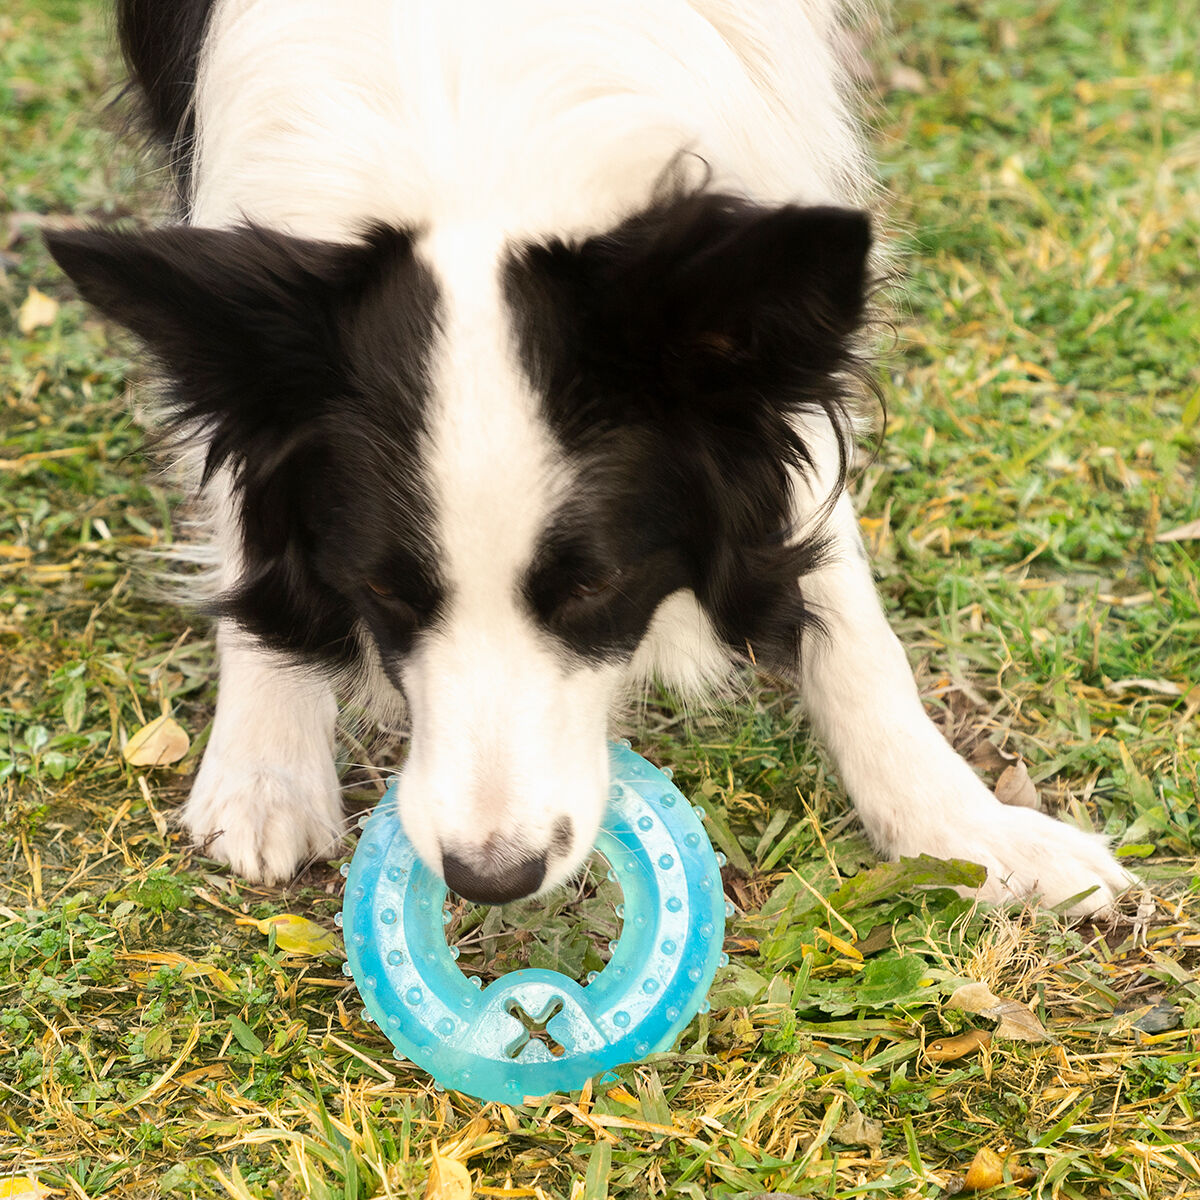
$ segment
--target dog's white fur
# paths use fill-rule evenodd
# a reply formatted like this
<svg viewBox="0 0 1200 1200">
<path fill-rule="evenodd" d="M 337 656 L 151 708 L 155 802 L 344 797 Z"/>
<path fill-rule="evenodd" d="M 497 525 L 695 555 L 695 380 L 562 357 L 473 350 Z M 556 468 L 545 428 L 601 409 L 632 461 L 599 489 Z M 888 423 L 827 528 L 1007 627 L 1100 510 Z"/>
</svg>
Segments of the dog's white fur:
<svg viewBox="0 0 1200 1200">
<path fill-rule="evenodd" d="M 606 796 L 604 737 L 612 705 L 632 677 L 653 673 L 683 690 L 703 689 L 727 673 L 730 660 L 689 592 L 664 601 L 631 670 L 562 664 L 517 605 L 517 581 L 554 503 L 576 485 L 555 453 L 514 353 L 496 268 L 508 238 L 600 232 L 645 204 L 668 162 L 689 151 L 711 168 L 714 186 L 765 202 L 862 204 L 873 190 L 837 57 L 837 5 L 831 0 L 521 0 L 454 4 L 415 0 L 219 0 L 201 62 L 193 223 L 223 227 L 247 220 L 320 239 L 351 239 L 368 219 L 420 229 L 418 251 L 438 282 L 443 306 L 433 368 L 435 405 L 426 453 L 437 482 L 437 523 L 455 604 L 447 622 L 402 668 L 414 723 L 413 751 L 402 775 L 401 812 L 416 847 L 435 867 L 446 845 L 467 854 L 517 835 L 543 847 L 562 815 L 574 823 L 570 851 L 550 865 L 544 886 L 562 882 L 588 852 Z M 832 506 L 833 556 L 804 585 L 830 636 L 805 643 L 804 702 L 875 844 L 888 856 L 922 853 L 970 859 L 988 867 L 987 899 L 1039 893 L 1053 905 L 1094 887 L 1077 912 L 1106 909 L 1129 880 L 1099 838 L 1026 809 L 1003 807 L 953 751 L 924 712 L 903 651 L 882 614 L 848 498 Z M 221 679 L 215 728 L 184 816 L 196 840 L 250 878 L 285 879 L 302 859 L 334 850 L 342 821 L 331 752 L 336 705 L 329 683 L 280 661 L 228 626 L 219 631 Z M 818 470 L 796 486 L 796 529 L 828 514 L 839 463 L 835 432 L 810 418 L 805 434 Z M 221 478 L 215 481 L 215 540 L 225 563 L 218 584 L 236 578 L 236 528 Z"/>
</svg>

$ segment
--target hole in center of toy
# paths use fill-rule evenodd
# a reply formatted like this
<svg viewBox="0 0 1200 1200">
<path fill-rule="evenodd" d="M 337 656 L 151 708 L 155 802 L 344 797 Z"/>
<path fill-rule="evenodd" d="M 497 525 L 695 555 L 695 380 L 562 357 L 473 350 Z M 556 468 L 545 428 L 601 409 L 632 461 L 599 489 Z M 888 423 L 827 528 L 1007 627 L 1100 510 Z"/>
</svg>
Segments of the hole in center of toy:
<svg viewBox="0 0 1200 1200">
<path fill-rule="evenodd" d="M 535 1015 L 530 1013 L 515 999 L 509 1001 L 505 1007 L 507 1012 L 521 1022 L 523 1029 L 523 1034 L 507 1048 L 508 1057 L 517 1059 L 529 1043 L 535 1041 L 545 1045 L 553 1057 L 561 1057 L 565 1052 L 565 1048 L 552 1037 L 546 1028 L 551 1019 L 559 1014 L 563 1008 L 563 1001 L 556 996 L 544 1011 Z"/>
<path fill-rule="evenodd" d="M 449 945 L 457 950 L 458 966 L 469 976 L 479 977 L 483 986 L 513 971 L 531 967 L 555 971 L 583 985 L 606 966 L 623 927 L 623 892 L 603 854 L 594 851 L 576 880 L 546 896 L 527 899 L 502 906 L 475 905 L 450 895 L 446 901 L 450 917 L 445 931 Z"/>
</svg>

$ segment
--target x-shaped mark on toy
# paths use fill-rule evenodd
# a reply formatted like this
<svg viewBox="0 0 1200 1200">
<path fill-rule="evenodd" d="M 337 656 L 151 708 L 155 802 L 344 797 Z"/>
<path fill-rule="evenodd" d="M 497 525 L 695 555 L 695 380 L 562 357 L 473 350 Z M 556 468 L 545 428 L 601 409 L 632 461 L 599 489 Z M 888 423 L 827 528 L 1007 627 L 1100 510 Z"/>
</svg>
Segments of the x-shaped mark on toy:
<svg viewBox="0 0 1200 1200">
<path fill-rule="evenodd" d="M 561 1057 L 565 1052 L 565 1048 L 548 1033 L 546 1027 L 550 1020 L 561 1012 L 564 1006 L 561 998 L 554 997 L 540 1014 L 532 1015 L 526 1011 L 518 1000 L 514 999 L 509 1001 L 506 1006 L 506 1011 L 523 1025 L 522 1034 L 507 1048 L 507 1053 L 510 1058 L 517 1058 L 531 1040 L 542 1042 L 554 1057 Z"/>
</svg>

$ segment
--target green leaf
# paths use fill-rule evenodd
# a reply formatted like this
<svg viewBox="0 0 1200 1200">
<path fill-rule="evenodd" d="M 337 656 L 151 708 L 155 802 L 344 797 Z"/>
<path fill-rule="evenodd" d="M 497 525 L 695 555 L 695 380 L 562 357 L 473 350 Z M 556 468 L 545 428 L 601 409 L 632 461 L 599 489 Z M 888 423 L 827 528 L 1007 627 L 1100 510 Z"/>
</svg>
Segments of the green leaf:
<svg viewBox="0 0 1200 1200">
<path fill-rule="evenodd" d="M 48 751 L 41 759 L 42 768 L 55 780 L 61 780 L 65 774 L 68 767 L 68 759 L 60 751 Z"/>
<path fill-rule="evenodd" d="M 882 863 L 849 879 L 828 897 L 828 903 L 834 910 L 843 915 L 894 896 L 899 892 L 935 887 L 979 887 L 986 881 L 986 869 L 980 865 L 961 860 L 942 860 L 925 855 L 914 858 L 903 858 L 896 862 Z"/>
<path fill-rule="evenodd" d="M 859 1002 L 870 1007 L 883 1008 L 893 1004 L 902 998 L 910 997 L 921 992 L 920 982 L 928 973 L 928 966 L 923 959 L 915 955 L 893 956 L 888 955 L 870 960 L 858 978 L 856 991 Z"/>
<path fill-rule="evenodd" d="M 749 1006 L 768 989 L 768 980 L 753 970 L 733 961 L 725 967 L 718 970 L 708 997 L 713 1009 Z"/>
<path fill-rule="evenodd" d="M 1184 430 L 1189 430 L 1200 421 L 1200 387 L 1197 387 L 1185 405 L 1183 410 L 1181 423 Z"/>
<path fill-rule="evenodd" d="M 582 1200 L 608 1200 L 609 1193 L 608 1182 L 611 1172 L 611 1164 L 612 1154 L 611 1143 L 597 1139 L 589 1156 L 587 1170 L 583 1185 Z"/>
<path fill-rule="evenodd" d="M 1147 858 L 1155 852 L 1156 847 L 1149 843 L 1140 843 L 1117 847 L 1114 852 L 1115 856 L 1119 858 L 1133 857 L 1138 858 Z"/>
<path fill-rule="evenodd" d="M 86 686 L 81 678 L 71 678 L 63 698 L 62 709 L 64 723 L 69 731 L 78 733 L 81 728 L 86 709 L 87 701 Z"/>
<path fill-rule="evenodd" d="M 250 1028 L 250 1027 L 238 1018 L 231 1015 L 229 1022 L 234 1037 L 243 1048 L 254 1055 L 261 1055 L 264 1050 L 264 1044 Z"/>
<path fill-rule="evenodd" d="M 147 1059 L 153 1060 L 168 1057 L 172 1047 L 172 1035 L 170 1029 L 164 1025 L 156 1025 L 147 1031 L 143 1040 L 143 1053 Z"/>
</svg>

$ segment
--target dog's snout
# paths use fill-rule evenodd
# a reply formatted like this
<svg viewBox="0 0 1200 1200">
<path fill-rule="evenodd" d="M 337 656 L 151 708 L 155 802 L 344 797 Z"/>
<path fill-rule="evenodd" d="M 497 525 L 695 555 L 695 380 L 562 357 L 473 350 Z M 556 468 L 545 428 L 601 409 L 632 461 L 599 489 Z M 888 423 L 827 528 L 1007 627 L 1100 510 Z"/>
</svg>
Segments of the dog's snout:
<svg viewBox="0 0 1200 1200">
<path fill-rule="evenodd" d="M 515 862 L 500 860 L 493 864 L 483 865 L 473 864 L 451 851 L 442 851 L 442 873 L 447 886 L 466 901 L 488 904 L 503 904 L 526 897 L 536 892 L 543 882 L 546 871 L 546 853 L 541 853 Z"/>
</svg>

